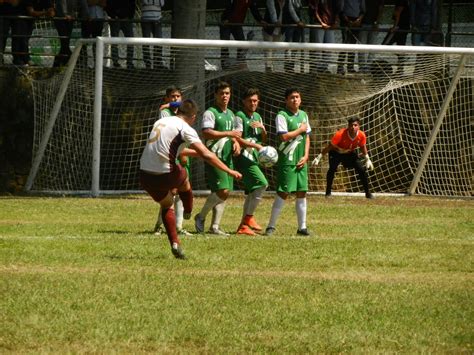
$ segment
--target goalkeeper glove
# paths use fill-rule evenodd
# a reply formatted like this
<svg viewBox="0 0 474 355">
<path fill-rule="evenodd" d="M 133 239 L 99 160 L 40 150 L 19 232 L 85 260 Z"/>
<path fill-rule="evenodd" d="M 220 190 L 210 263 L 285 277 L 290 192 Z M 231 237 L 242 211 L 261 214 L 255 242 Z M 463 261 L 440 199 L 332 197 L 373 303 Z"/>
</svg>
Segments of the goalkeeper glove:
<svg viewBox="0 0 474 355">
<path fill-rule="evenodd" d="M 374 170 L 374 168 L 373 164 L 370 159 L 368 155 L 368 153 L 365 157 L 365 166 L 368 171 L 370 170 Z"/>
<path fill-rule="evenodd" d="M 180 107 L 182 103 L 181 101 L 174 101 L 169 103 L 169 108 L 175 109 L 176 108 Z"/>
<path fill-rule="evenodd" d="M 312 161 L 311 165 L 313 166 L 317 166 L 321 160 L 322 158 L 322 153 L 321 153 Z"/>
</svg>

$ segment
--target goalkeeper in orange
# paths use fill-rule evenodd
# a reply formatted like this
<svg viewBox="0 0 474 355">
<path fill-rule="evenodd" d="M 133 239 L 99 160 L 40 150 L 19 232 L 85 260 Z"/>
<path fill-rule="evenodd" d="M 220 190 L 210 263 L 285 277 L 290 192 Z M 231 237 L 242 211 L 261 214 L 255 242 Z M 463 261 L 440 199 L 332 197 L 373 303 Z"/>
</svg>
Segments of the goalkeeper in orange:
<svg viewBox="0 0 474 355">
<path fill-rule="evenodd" d="M 373 165 L 369 157 L 366 145 L 366 136 L 364 132 L 360 130 L 360 119 L 356 115 L 348 119 L 348 126 L 337 131 L 330 142 L 312 162 L 312 166 L 317 166 L 325 154 L 329 152 L 329 168 L 327 172 L 326 183 L 326 197 L 330 197 L 334 178 L 336 172 L 338 167 L 341 163 L 346 169 L 350 168 L 354 168 L 359 177 L 364 189 L 366 198 L 370 199 L 374 198 L 369 189 L 367 170 L 373 170 Z M 360 148 L 361 154 L 363 160 L 361 160 L 356 152 L 356 148 Z"/>
</svg>

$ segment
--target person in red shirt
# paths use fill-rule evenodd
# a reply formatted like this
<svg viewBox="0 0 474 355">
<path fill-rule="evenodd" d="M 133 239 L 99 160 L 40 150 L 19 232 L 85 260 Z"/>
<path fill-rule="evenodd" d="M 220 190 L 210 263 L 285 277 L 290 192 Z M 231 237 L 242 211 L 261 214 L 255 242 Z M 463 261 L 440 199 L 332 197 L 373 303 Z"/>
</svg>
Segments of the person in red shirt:
<svg viewBox="0 0 474 355">
<path fill-rule="evenodd" d="M 369 157 L 366 145 L 366 136 L 364 132 L 360 130 L 360 120 L 356 115 L 348 119 L 348 126 L 337 131 L 330 142 L 312 162 L 312 166 L 317 166 L 325 154 L 329 152 L 329 168 L 327 172 L 326 184 L 326 197 L 330 197 L 335 174 L 340 163 L 346 168 L 354 168 L 357 173 L 364 188 L 366 198 L 370 199 L 374 198 L 369 189 L 367 170 L 373 170 L 373 165 Z M 360 148 L 364 163 L 363 165 L 360 159 L 355 149 Z"/>
</svg>

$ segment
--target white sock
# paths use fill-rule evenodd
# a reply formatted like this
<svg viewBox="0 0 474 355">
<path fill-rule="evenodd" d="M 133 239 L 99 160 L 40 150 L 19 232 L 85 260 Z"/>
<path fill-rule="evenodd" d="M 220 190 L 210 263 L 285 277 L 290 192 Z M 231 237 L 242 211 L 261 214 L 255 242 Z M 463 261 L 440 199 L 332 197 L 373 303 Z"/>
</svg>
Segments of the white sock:
<svg viewBox="0 0 474 355">
<path fill-rule="evenodd" d="M 271 227 L 275 228 L 277 219 L 284 205 L 285 200 L 283 199 L 278 195 L 276 195 L 276 196 L 273 203 L 272 208 L 270 220 L 267 228 Z"/>
<path fill-rule="evenodd" d="M 219 227 L 223 214 L 225 207 L 225 201 L 223 201 L 214 206 L 213 211 L 212 219 L 212 223 L 211 225 L 213 229 L 219 229 Z"/>
<path fill-rule="evenodd" d="M 295 207 L 297 216 L 298 224 L 298 229 L 303 229 L 307 228 L 306 223 L 307 204 L 306 197 L 302 198 L 297 198 L 295 202 Z"/>
<path fill-rule="evenodd" d="M 267 187 L 265 186 L 257 189 L 253 191 L 249 194 L 249 201 L 246 212 L 246 215 L 254 215 L 255 211 L 257 207 L 261 201 L 264 190 L 265 191 Z"/>
<path fill-rule="evenodd" d="M 211 193 L 206 200 L 206 201 L 199 214 L 201 217 L 201 218 L 205 219 L 207 215 L 212 208 L 219 203 L 223 202 L 217 195 L 216 193 Z"/>
<path fill-rule="evenodd" d="M 177 230 L 181 230 L 182 229 L 183 219 L 184 209 L 183 204 L 181 200 L 178 195 L 176 195 L 174 201 L 175 212 L 176 220 L 176 224 Z"/>
</svg>

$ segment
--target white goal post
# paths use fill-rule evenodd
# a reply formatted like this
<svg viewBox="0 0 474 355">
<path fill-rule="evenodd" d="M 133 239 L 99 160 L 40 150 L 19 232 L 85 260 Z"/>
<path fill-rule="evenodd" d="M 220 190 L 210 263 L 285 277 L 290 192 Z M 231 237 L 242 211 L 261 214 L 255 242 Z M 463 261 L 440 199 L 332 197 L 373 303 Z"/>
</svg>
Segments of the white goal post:
<svg viewBox="0 0 474 355">
<path fill-rule="evenodd" d="M 139 159 L 151 126 L 157 118 L 166 88 L 172 85 L 180 87 L 186 97 L 197 99 L 202 110 L 213 104 L 213 89 L 218 81 L 223 80 L 232 84 L 232 100 L 229 107 L 235 112 L 241 109 L 242 93 L 250 86 L 261 90 L 260 112 L 270 133 L 270 144 L 276 146 L 275 115 L 284 105 L 284 92 L 286 87 L 298 87 L 302 94 L 302 109 L 308 113 L 312 129 L 310 159 L 314 158 L 337 130 L 345 126 L 348 116 L 357 115 L 362 119 L 362 128 L 368 135 L 368 148 L 376 169 L 369 176 L 371 190 L 378 194 L 411 194 L 472 197 L 473 190 L 474 49 L 401 46 L 250 42 L 178 39 L 113 38 L 98 37 L 95 42 L 80 40 L 66 69 L 46 79 L 34 80 L 35 124 L 33 164 L 25 190 L 52 193 L 86 193 L 95 196 L 107 193 L 126 193 L 139 191 L 138 178 Z M 109 67 L 110 59 L 105 55 L 110 45 L 118 45 L 123 53 L 125 45 L 134 47 L 134 69 Z M 353 171 L 341 169 L 335 178 L 333 190 L 348 193 L 361 192 L 361 187 Z M 310 192 L 325 191 L 326 160 L 316 168 L 310 168 Z M 192 167 L 192 183 L 196 190 L 207 190 L 202 161 L 194 161 Z M 220 68 L 222 50 L 228 50 L 231 58 L 240 58 L 227 62 L 226 71 Z M 143 50 L 148 48 L 156 60 L 151 67 L 143 61 Z M 264 170 L 270 182 L 270 190 L 274 186 L 276 168 Z"/>
</svg>

